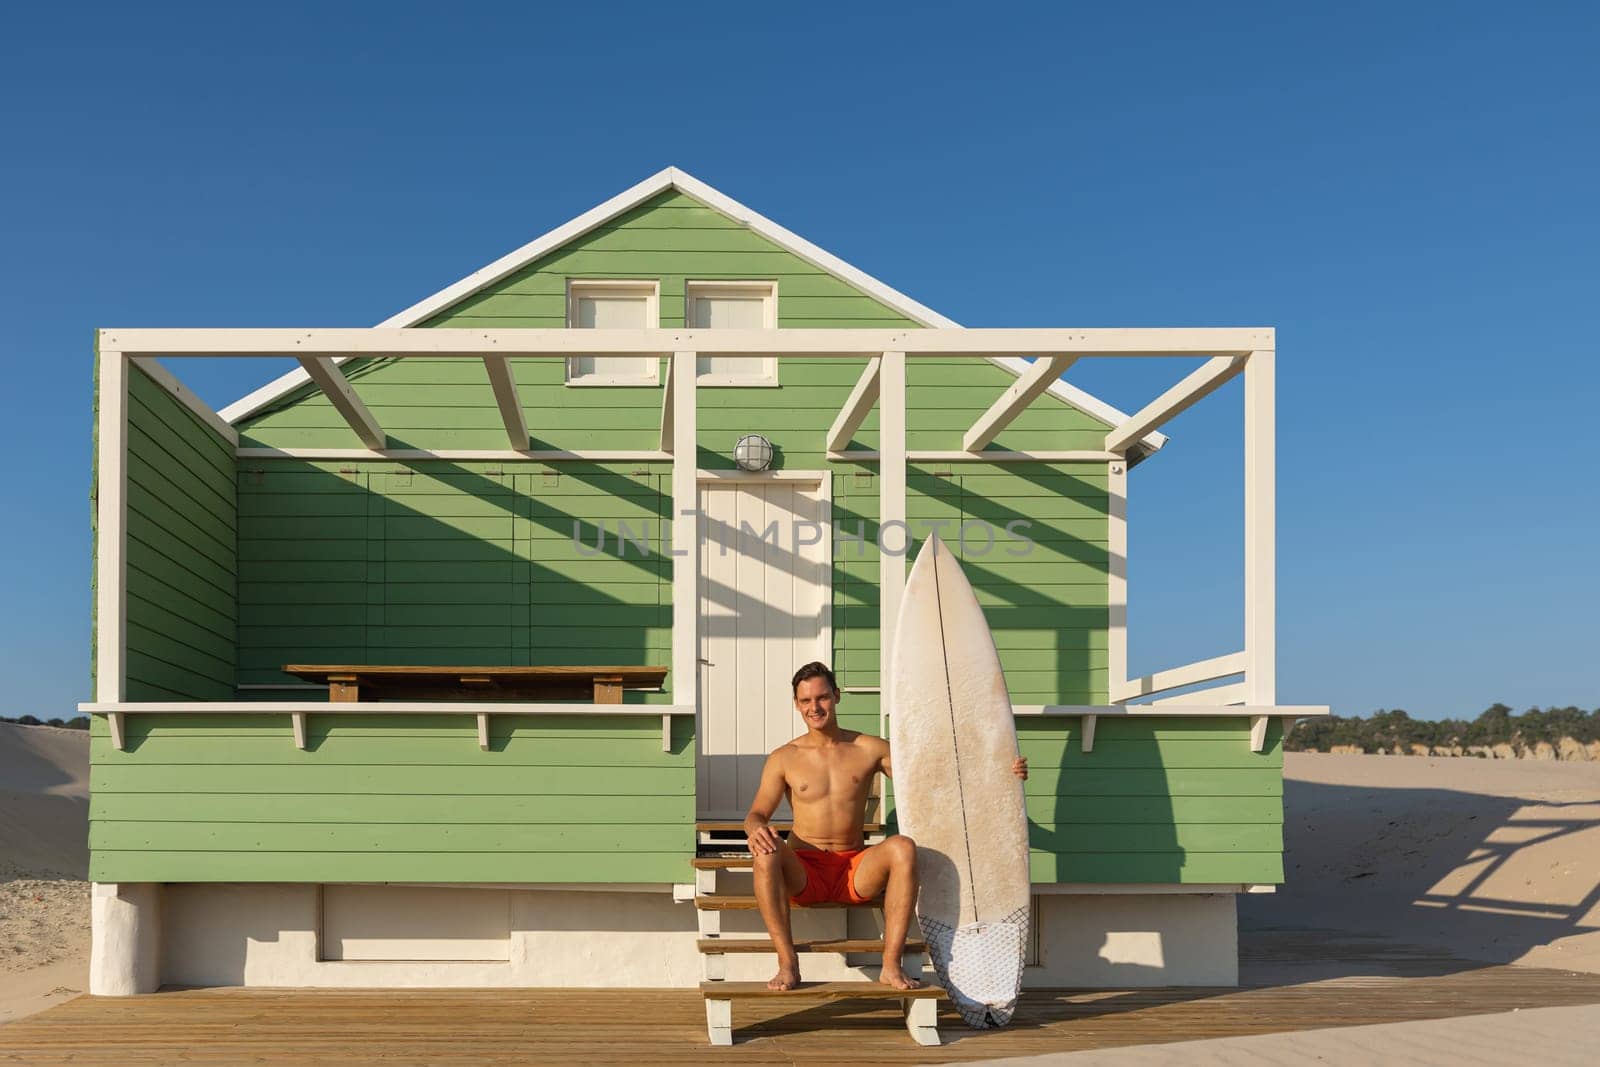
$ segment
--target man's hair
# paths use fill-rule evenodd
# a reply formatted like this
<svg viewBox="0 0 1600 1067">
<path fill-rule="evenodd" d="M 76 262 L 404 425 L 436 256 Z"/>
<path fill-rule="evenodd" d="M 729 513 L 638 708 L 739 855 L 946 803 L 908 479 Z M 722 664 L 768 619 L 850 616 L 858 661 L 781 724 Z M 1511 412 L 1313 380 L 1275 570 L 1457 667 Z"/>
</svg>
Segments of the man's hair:
<svg viewBox="0 0 1600 1067">
<path fill-rule="evenodd" d="M 813 661 L 802 666 L 794 675 L 792 681 L 792 688 L 795 696 L 798 692 L 798 687 L 802 682 L 812 678 L 820 677 L 825 679 L 836 698 L 840 692 L 834 674 L 828 666 L 819 661 Z"/>
</svg>

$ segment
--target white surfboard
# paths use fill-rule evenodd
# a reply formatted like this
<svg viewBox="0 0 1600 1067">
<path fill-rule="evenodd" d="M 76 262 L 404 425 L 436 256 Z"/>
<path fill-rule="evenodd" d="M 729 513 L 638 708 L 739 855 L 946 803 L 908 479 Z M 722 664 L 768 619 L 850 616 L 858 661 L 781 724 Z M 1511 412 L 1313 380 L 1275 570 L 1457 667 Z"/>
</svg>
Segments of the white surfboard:
<svg viewBox="0 0 1600 1067">
<path fill-rule="evenodd" d="M 1022 783 L 1010 770 L 1018 750 L 1012 707 L 993 638 L 974 592 L 955 557 L 935 534 L 922 546 L 910 573 L 898 617 L 890 666 L 893 787 L 899 830 L 916 841 L 920 888 L 917 915 L 938 976 L 968 1025 L 979 1028 L 1006 1024 L 1012 1016 L 1020 989 L 1027 938 L 1030 895 L 1027 825 Z"/>
</svg>

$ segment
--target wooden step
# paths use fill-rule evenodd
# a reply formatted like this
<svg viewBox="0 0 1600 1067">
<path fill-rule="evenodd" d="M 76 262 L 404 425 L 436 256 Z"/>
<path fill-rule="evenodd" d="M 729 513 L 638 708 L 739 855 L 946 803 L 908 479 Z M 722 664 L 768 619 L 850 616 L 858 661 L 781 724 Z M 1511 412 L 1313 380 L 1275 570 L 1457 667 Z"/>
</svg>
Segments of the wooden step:
<svg viewBox="0 0 1600 1067">
<path fill-rule="evenodd" d="M 716 894 L 695 896 L 696 907 L 701 910 L 720 911 L 760 910 L 755 896 L 747 896 Z M 881 900 L 875 900 L 859 904 L 828 902 L 806 905 L 790 904 L 792 908 L 818 909 L 860 907 L 881 907 Z"/>
<path fill-rule="evenodd" d="M 741 855 L 713 856 L 697 856 L 692 861 L 692 868 L 698 870 L 714 870 L 751 868 L 754 859 L 748 854 Z"/>
<path fill-rule="evenodd" d="M 882 953 L 885 943 L 880 939 L 796 939 L 793 944 L 799 953 Z M 697 947 L 701 953 L 768 953 L 775 951 L 769 938 L 710 938 L 698 940 Z M 905 954 L 921 953 L 926 950 L 925 942 L 918 940 L 908 939 L 905 944 Z"/>
<path fill-rule="evenodd" d="M 743 982 L 709 981 L 699 984 L 704 998 L 723 1000 L 780 998 L 802 998 L 827 1000 L 860 999 L 900 1001 L 911 999 L 940 999 L 947 996 L 944 989 L 933 984 L 910 990 L 899 990 L 873 981 L 849 981 L 802 983 L 794 989 L 778 991 L 769 989 L 764 982 Z"/>
</svg>

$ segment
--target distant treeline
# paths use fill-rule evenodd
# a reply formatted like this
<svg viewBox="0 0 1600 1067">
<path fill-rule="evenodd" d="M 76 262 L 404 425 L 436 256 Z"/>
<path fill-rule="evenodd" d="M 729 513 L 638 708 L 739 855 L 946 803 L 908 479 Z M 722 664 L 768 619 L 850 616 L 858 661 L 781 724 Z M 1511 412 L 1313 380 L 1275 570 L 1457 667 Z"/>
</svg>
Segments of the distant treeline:
<svg viewBox="0 0 1600 1067">
<path fill-rule="evenodd" d="M 1284 740 L 1286 751 L 1325 751 L 1358 749 L 1367 753 L 1412 751 L 1412 746 L 1426 746 L 1430 750 L 1485 748 L 1503 745 L 1529 750 L 1541 743 L 1558 747 L 1564 738 L 1585 746 L 1600 739 L 1600 709 L 1588 711 L 1575 707 L 1541 709 L 1536 707 L 1519 714 L 1498 702 L 1473 719 L 1420 720 L 1412 718 L 1403 710 L 1380 710 L 1367 717 L 1330 716 L 1301 720 Z"/>
<path fill-rule="evenodd" d="M 6 722 L 29 726 L 43 725 L 63 728 L 87 730 L 90 722 L 88 716 L 79 716 L 66 720 L 55 718 L 42 720 L 32 715 L 24 715 L 19 717 L 0 716 L 0 722 Z"/>
</svg>

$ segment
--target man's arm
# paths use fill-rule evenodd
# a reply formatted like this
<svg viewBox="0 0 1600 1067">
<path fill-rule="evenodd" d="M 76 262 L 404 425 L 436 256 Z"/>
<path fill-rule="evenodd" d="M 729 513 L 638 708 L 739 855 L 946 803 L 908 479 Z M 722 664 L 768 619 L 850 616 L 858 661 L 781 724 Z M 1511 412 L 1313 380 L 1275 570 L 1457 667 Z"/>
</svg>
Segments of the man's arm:
<svg viewBox="0 0 1600 1067">
<path fill-rule="evenodd" d="M 781 749 L 768 755 L 764 765 L 760 783 L 744 823 L 748 841 L 753 855 L 762 855 L 776 852 L 781 841 L 777 833 L 769 824 L 770 819 L 783 799 L 786 787 L 782 764 Z"/>
</svg>

